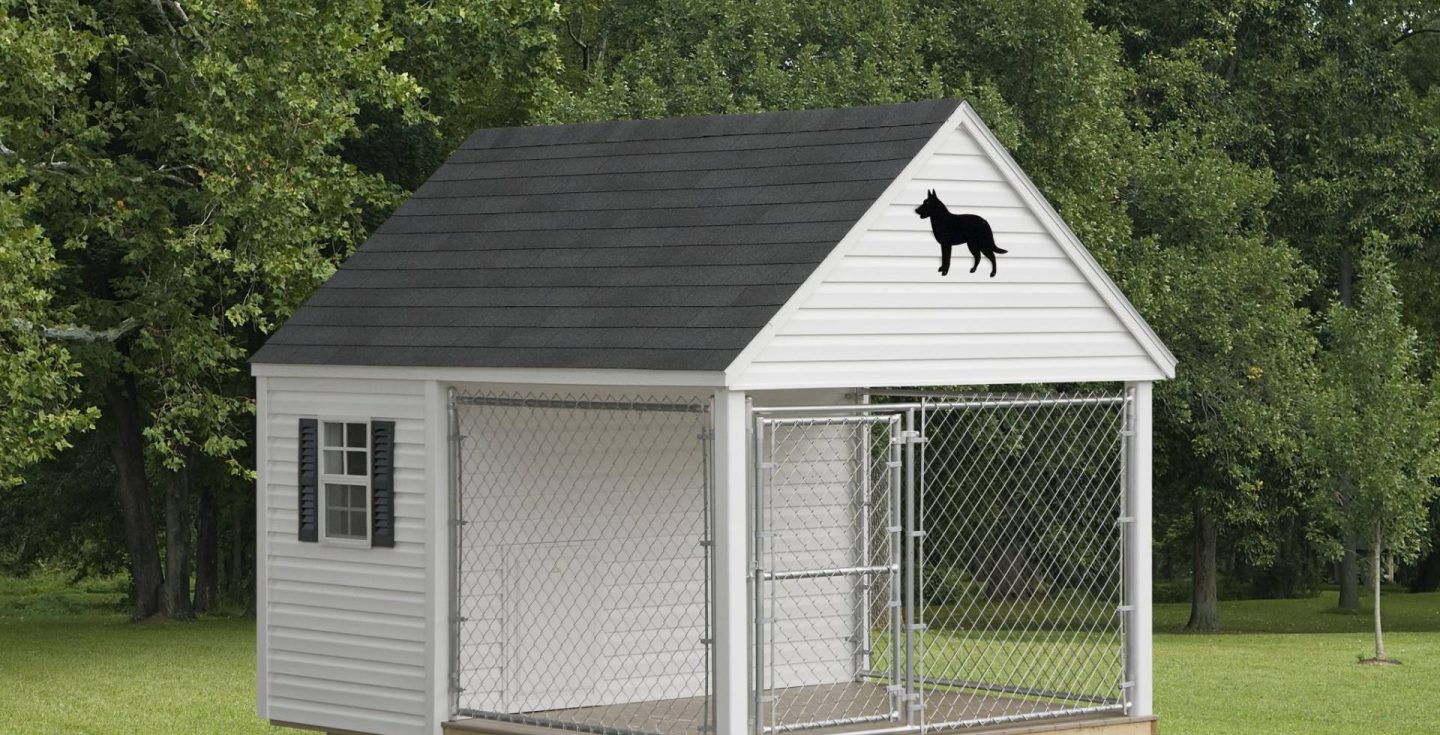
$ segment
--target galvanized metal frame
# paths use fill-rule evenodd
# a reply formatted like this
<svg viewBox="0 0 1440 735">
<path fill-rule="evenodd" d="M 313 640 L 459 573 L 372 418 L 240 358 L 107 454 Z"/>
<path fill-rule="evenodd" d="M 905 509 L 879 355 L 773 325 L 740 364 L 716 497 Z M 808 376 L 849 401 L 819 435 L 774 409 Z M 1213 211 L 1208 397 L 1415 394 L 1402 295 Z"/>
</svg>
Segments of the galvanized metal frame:
<svg viewBox="0 0 1440 735">
<path fill-rule="evenodd" d="M 654 400 L 645 398 L 576 396 L 541 394 L 466 393 L 450 389 L 448 405 L 450 455 L 449 470 L 451 493 L 451 544 L 455 560 L 450 571 L 451 600 L 450 651 L 451 712 L 456 716 L 606 735 L 663 735 L 660 731 L 646 725 L 651 713 L 644 702 L 634 703 L 633 713 L 606 720 L 604 715 L 587 715 L 587 709 L 517 712 L 462 707 L 464 671 L 483 662 L 467 661 L 461 643 L 463 626 L 467 621 L 462 614 L 469 593 L 465 590 L 466 538 L 465 527 L 471 522 L 465 502 L 466 462 L 465 407 L 480 407 L 510 411 L 513 417 L 523 417 L 528 409 L 587 412 L 606 411 L 696 415 L 695 436 L 700 446 L 698 467 L 693 474 L 700 479 L 700 495 L 694 511 L 698 516 L 699 535 L 694 540 L 703 559 L 695 583 L 703 600 L 703 631 L 700 638 L 703 702 L 693 732 L 713 732 L 714 717 L 712 584 L 714 573 L 712 502 L 714 477 L 713 430 L 709 398 L 681 398 Z M 557 464 L 562 463 L 569 447 L 553 447 Z M 595 444 L 616 440 L 612 437 L 594 436 L 588 440 Z M 667 705 L 664 699 L 655 702 L 656 709 Z M 502 636 L 498 644 L 503 647 L 509 643 Z M 577 605 L 590 601 L 576 600 Z"/>
<path fill-rule="evenodd" d="M 931 669 L 932 608 L 927 599 L 927 544 L 935 541 L 927 524 L 927 500 L 939 489 L 928 488 L 927 466 L 946 459 L 935 455 L 932 425 L 941 417 L 1002 411 L 1120 410 L 1116 455 L 1120 458 L 1112 578 L 1127 580 L 1126 556 L 1136 521 L 1127 502 L 1128 472 L 1135 419 L 1131 388 L 1121 395 L 1096 393 L 1080 395 L 1018 394 L 959 395 L 932 391 L 883 391 L 857 393 L 857 404 L 747 408 L 750 423 L 752 486 L 751 506 L 751 724 L 756 735 L 845 726 L 847 735 L 923 732 L 989 726 L 1087 714 L 1131 712 L 1135 675 L 1130 666 L 1135 602 L 1128 584 L 1120 581 L 1114 615 L 1122 635 L 1113 651 L 1095 643 L 1081 666 L 1112 659 L 1121 663 L 1114 693 L 1071 691 L 997 680 L 952 678 Z M 847 448 L 859 468 L 852 512 L 858 519 L 861 564 L 783 570 L 775 564 L 774 507 L 765 500 L 776 466 L 776 429 L 808 426 L 866 427 L 856 445 Z M 823 707 L 808 707 L 805 721 L 779 718 L 781 703 L 770 668 L 776 664 L 776 636 L 769 635 L 783 583 L 826 578 L 856 578 L 854 680 L 858 683 L 878 682 L 888 696 L 888 710 L 857 715 L 836 710 L 833 717 L 823 717 Z M 466 441 L 459 412 L 463 406 L 707 414 L 711 409 L 708 400 L 650 400 L 642 398 L 460 393 L 449 391 L 449 433 L 452 524 L 448 528 L 455 560 L 451 570 L 451 708 L 457 715 L 606 735 L 675 735 L 627 721 L 595 722 L 542 713 L 473 711 L 460 708 L 463 659 L 459 643 L 463 618 L 462 564 L 465 557 L 465 506 L 458 488 L 464 487 Z M 712 597 L 715 563 L 713 528 L 714 476 L 713 431 L 707 422 L 700 432 L 703 533 L 697 541 L 705 555 L 697 585 L 704 589 L 704 703 L 695 730 L 712 733 L 715 721 Z M 1015 696 L 1027 701 L 1045 700 L 1054 704 L 1043 709 L 977 715 L 945 704 L 945 696 L 957 692 Z M 887 563 L 871 563 L 874 510 L 872 481 L 878 469 L 886 479 Z M 895 578 L 889 586 L 884 656 L 874 649 L 879 640 L 873 637 L 874 578 Z M 871 427 L 883 427 L 889 441 L 880 455 L 871 444 Z M 926 693 L 938 696 L 939 710 L 933 709 Z"/>
<path fill-rule="evenodd" d="M 1121 622 L 1107 631 L 1120 633 L 1112 645 L 1111 654 L 1099 654 L 1099 666 L 1108 658 L 1122 662 L 1128 657 L 1123 617 L 1135 608 L 1125 590 L 1126 527 L 1134 522 L 1123 505 L 1129 482 L 1123 473 L 1128 459 L 1127 439 L 1132 432 L 1131 393 L 1118 394 L 1056 395 L 1036 394 L 959 395 L 930 391 L 861 392 L 855 395 L 860 403 L 755 409 L 756 533 L 755 681 L 764 682 L 766 665 L 773 663 L 761 634 L 765 626 L 762 579 L 772 580 L 780 575 L 764 575 L 761 550 L 769 539 L 762 531 L 765 519 L 761 511 L 767 474 L 775 470 L 773 439 L 766 440 L 767 428 L 782 424 L 831 423 L 860 418 L 898 420 L 901 427 L 892 449 L 904 473 L 893 508 L 903 533 L 897 535 L 903 576 L 900 627 L 891 638 L 890 672 L 861 671 L 858 677 L 886 675 L 895 708 L 886 727 L 846 731 L 858 735 L 948 730 L 1076 716 L 1128 712 L 1131 675 L 1122 665 L 1111 693 L 1077 692 L 999 682 L 954 680 L 926 674 L 925 634 L 929 625 L 925 612 L 925 546 L 929 529 L 925 527 L 926 475 L 931 437 L 927 435 L 933 417 L 980 411 L 1036 411 L 1074 408 L 1090 411 L 1117 411 L 1120 424 L 1106 453 L 1121 472 L 1108 487 L 1110 501 L 1120 505 L 1115 519 L 1112 568 L 1104 574 L 1117 591 L 1113 611 Z M 1013 695 L 1029 700 L 1047 699 L 1063 706 L 987 716 L 930 717 L 925 697 L 927 689 Z M 754 728 L 757 735 L 876 722 L 874 717 L 841 717 L 777 724 L 773 705 L 775 695 L 755 687 Z M 1068 438 L 1068 442 L 1085 442 L 1086 436 Z M 1047 437 L 1046 441 L 1066 441 L 1066 437 Z"/>
</svg>

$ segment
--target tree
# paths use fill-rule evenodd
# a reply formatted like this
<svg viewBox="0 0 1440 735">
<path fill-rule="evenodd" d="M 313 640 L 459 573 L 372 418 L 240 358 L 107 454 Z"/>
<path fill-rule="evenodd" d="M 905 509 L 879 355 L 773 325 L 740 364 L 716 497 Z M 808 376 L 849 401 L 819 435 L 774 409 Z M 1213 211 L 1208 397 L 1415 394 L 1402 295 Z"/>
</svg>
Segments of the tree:
<svg viewBox="0 0 1440 735">
<path fill-rule="evenodd" d="M 1153 264 L 1146 270 L 1157 282 L 1136 292 L 1150 295 L 1143 307 L 1182 365 L 1175 378 L 1158 387 L 1156 476 L 1165 491 L 1157 506 L 1192 518 L 1194 538 L 1190 630 L 1211 631 L 1219 629 L 1216 556 L 1220 533 L 1226 532 L 1250 559 L 1262 562 L 1274 554 L 1272 526 L 1282 521 L 1294 499 L 1281 484 L 1273 482 L 1297 456 L 1300 437 L 1292 419 L 1312 383 L 1314 341 L 1308 330 L 1309 313 L 1300 303 L 1313 277 L 1292 247 L 1266 237 L 1264 209 L 1273 186 L 1266 173 L 1234 162 L 1180 125 L 1154 132 L 1129 193 L 1138 235 L 1154 243 Z"/>
<path fill-rule="evenodd" d="M 1434 480 L 1440 473 L 1440 404 L 1417 376 L 1417 337 L 1414 329 L 1405 325 L 1383 236 L 1375 233 L 1360 256 L 1358 305 L 1332 304 L 1325 317 L 1326 348 L 1322 355 L 1323 389 L 1317 392 L 1312 419 L 1317 466 L 1323 469 L 1323 483 L 1316 497 L 1341 539 L 1363 539 L 1369 546 L 1374 607 L 1375 655 L 1371 662 L 1387 662 L 1383 639 L 1381 605 L 1381 565 L 1383 553 L 1411 559 L 1419 552 L 1425 538 L 1428 504 L 1438 493 Z"/>
<path fill-rule="evenodd" d="M 73 364 L 99 386 L 88 398 L 103 407 L 101 427 L 109 438 L 136 597 L 135 617 L 188 615 L 189 478 L 196 455 L 220 458 L 231 473 L 248 473 L 243 449 L 253 407 L 240 370 L 257 334 L 269 330 L 299 304 L 366 232 L 365 211 L 393 207 L 398 193 L 379 176 L 363 174 L 341 157 L 343 145 L 357 136 L 357 113 L 364 104 L 419 118 L 414 80 L 385 66 L 400 44 L 382 21 L 382 4 L 282 1 L 257 4 L 56 0 L 42 5 L 9 0 L 0 5 L 6 68 L 50 65 L 47 73 L 5 75 L 18 82 L 0 100 L 0 142 L 8 159 L 5 200 L 25 204 L 6 233 L 22 233 L 34 257 L 27 288 L 40 294 L 49 278 L 49 299 L 29 298 L 30 310 L 6 321 L 40 326 L 42 335 L 85 335 L 70 364 L 55 343 L 27 347 L 41 386 L 61 385 L 36 399 L 60 404 L 81 385 Z M 165 495 L 168 593 L 152 513 L 151 470 L 168 477 Z M 50 266 L 39 242 L 61 243 Z"/>
</svg>

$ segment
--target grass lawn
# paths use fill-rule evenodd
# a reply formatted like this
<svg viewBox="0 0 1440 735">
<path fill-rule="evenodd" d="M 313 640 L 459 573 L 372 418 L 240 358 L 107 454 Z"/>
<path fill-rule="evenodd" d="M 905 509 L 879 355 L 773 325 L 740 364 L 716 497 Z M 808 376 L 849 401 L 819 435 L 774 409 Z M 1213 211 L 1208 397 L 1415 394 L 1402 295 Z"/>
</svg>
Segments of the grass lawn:
<svg viewBox="0 0 1440 735">
<path fill-rule="evenodd" d="M 1386 596 L 1389 653 L 1405 663 L 1397 667 L 1360 666 L 1355 660 L 1371 651 L 1368 614 L 1350 615 L 1332 612 L 1333 592 L 1317 599 L 1222 602 L 1221 618 L 1228 631 L 1214 636 L 1179 633 L 1189 609 L 1185 604 L 1156 606 L 1156 699 L 1165 735 L 1226 735 L 1230 733 L 1369 734 L 1436 733 L 1440 692 L 1440 594 Z M 137 734 L 282 732 L 254 718 L 254 622 L 243 618 L 214 618 L 195 623 L 129 624 L 114 610 L 117 587 L 100 584 L 82 590 L 0 580 L 0 733 L 133 733 Z"/>
</svg>

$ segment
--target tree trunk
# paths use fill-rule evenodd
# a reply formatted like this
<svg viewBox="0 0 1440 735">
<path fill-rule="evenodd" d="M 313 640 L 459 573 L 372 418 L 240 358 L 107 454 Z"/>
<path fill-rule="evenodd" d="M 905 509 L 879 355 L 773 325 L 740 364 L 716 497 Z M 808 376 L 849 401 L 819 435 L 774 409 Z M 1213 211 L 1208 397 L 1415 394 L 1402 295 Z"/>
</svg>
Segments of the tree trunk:
<svg viewBox="0 0 1440 735">
<path fill-rule="evenodd" d="M 1434 592 L 1440 589 L 1440 548 L 1435 548 L 1425 557 L 1420 560 L 1416 565 L 1415 575 L 1409 583 L 1409 592 L 1414 593 Z"/>
<path fill-rule="evenodd" d="M 1375 657 L 1377 661 L 1384 661 L 1386 658 L 1383 639 L 1381 609 L 1381 557 L 1382 539 L 1378 528 L 1371 549 L 1372 569 L 1372 581 L 1374 600 L 1373 614 L 1375 638 Z"/>
<path fill-rule="evenodd" d="M 232 508 L 230 523 L 231 527 L 229 557 L 227 564 L 227 590 L 233 599 L 243 599 L 245 592 L 245 540 L 243 532 L 242 506 Z"/>
<path fill-rule="evenodd" d="M 109 449 L 117 471 L 117 492 L 123 519 L 130 570 L 135 593 L 135 604 L 131 618 L 138 621 L 163 613 L 163 579 L 157 539 L 150 509 L 149 489 L 145 470 L 144 447 L 137 390 L 132 377 L 125 375 L 110 382 L 103 388 L 106 406 L 112 425 Z"/>
<path fill-rule="evenodd" d="M 1354 259 L 1349 247 L 1342 245 L 1341 249 L 1338 278 L 1338 288 L 1340 301 L 1345 308 L 1353 307 Z"/>
<path fill-rule="evenodd" d="M 181 468 L 167 474 L 166 481 L 166 605 L 169 617 L 180 620 L 193 618 L 189 587 L 190 577 L 190 529 L 189 508 L 193 471 L 193 451 L 188 448 L 184 451 Z"/>
<path fill-rule="evenodd" d="M 1338 609 L 1348 611 L 1358 611 L 1358 563 L 1356 545 L 1352 542 L 1347 542 L 1344 546 L 1344 552 L 1339 567 L 1339 594 Z"/>
<path fill-rule="evenodd" d="M 210 482 L 202 482 L 199 493 L 197 513 L 196 532 L 194 609 L 198 613 L 213 612 L 218 602 L 219 581 L 218 576 L 218 517 L 213 487 Z"/>
<path fill-rule="evenodd" d="M 1198 502 L 1194 510 L 1194 545 L 1191 616 L 1185 628 L 1194 631 L 1213 632 L 1219 630 L 1216 560 L 1217 548 L 1217 532 L 1209 515 Z"/>
</svg>

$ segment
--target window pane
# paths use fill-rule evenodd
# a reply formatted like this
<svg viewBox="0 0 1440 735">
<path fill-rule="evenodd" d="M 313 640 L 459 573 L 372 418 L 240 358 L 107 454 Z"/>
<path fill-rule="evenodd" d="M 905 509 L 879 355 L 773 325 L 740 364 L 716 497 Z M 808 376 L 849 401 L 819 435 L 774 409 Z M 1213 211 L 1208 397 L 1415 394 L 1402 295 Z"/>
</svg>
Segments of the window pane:
<svg viewBox="0 0 1440 735">
<path fill-rule="evenodd" d="M 367 491 L 365 485 L 326 483 L 325 488 L 326 536 L 332 538 L 364 539 L 367 535 L 368 520 Z"/>
<path fill-rule="evenodd" d="M 323 472 L 327 474 L 343 474 L 343 452 L 340 450 L 324 450 L 324 467 Z"/>
<path fill-rule="evenodd" d="M 343 447 L 343 424 L 335 422 L 326 422 L 324 425 L 324 446 Z"/>
<path fill-rule="evenodd" d="M 352 511 L 349 515 L 350 530 L 355 538 L 364 538 L 367 536 L 366 527 L 368 522 L 368 518 L 364 511 Z"/>
<path fill-rule="evenodd" d="M 332 506 L 327 510 L 326 535 L 332 537 L 343 537 L 348 535 L 349 531 L 349 521 L 348 512 L 343 509 Z"/>
<path fill-rule="evenodd" d="M 347 454 L 347 474 L 351 475 L 364 476 L 368 474 L 366 466 L 366 452 L 362 451 L 349 451 Z"/>
<path fill-rule="evenodd" d="M 346 446 L 354 448 L 365 448 L 367 444 L 366 439 L 366 433 L 367 425 L 362 423 L 347 424 L 347 441 Z"/>
</svg>

